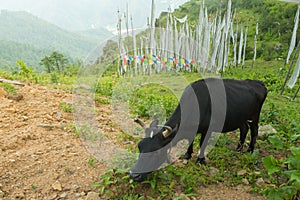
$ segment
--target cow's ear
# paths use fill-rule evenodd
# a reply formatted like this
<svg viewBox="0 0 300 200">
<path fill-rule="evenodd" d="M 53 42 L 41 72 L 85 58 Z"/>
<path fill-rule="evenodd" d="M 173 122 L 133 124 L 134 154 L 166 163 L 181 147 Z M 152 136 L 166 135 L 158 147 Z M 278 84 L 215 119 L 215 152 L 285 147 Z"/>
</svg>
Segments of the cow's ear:
<svg viewBox="0 0 300 200">
<path fill-rule="evenodd" d="M 150 127 L 151 128 L 157 127 L 159 123 L 158 119 L 155 119 L 151 122 Z"/>
</svg>

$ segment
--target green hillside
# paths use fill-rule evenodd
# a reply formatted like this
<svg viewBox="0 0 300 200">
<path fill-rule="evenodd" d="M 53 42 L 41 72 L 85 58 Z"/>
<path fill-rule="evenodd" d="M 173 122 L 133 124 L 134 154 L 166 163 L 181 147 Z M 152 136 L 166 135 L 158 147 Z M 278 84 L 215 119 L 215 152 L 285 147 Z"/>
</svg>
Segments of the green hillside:
<svg viewBox="0 0 300 200">
<path fill-rule="evenodd" d="M 258 56 L 266 60 L 269 60 L 277 58 L 285 58 L 289 46 L 294 24 L 294 19 L 297 8 L 297 3 L 292 3 L 284 2 L 277 0 L 232 0 L 232 11 L 236 10 L 236 18 L 240 26 L 246 26 L 249 24 L 248 44 L 247 57 L 249 58 L 253 57 L 253 40 L 255 32 L 256 22 L 259 22 Z M 189 24 L 194 28 L 198 20 L 200 4 L 203 0 L 191 0 L 184 4 L 174 12 L 174 16 L 180 18 L 188 15 Z M 206 0 L 205 5 L 208 9 L 208 13 L 212 16 L 219 11 L 226 12 L 228 0 Z M 167 13 L 162 13 L 160 17 L 157 21 L 157 25 L 162 24 L 166 24 Z M 300 36 L 300 31 L 298 31 L 298 39 Z"/>
<path fill-rule="evenodd" d="M 58 51 L 66 55 L 74 60 L 85 58 L 88 53 L 104 39 L 110 35 L 109 31 L 97 30 L 97 34 L 92 35 L 90 30 L 88 34 L 76 33 L 64 30 L 58 27 L 36 17 L 26 12 L 20 11 L 16 12 L 10 11 L 4 11 L 2 10 L 0 14 L 0 39 L 1 37 L 0 45 L 0 60 L 2 65 L 14 65 L 16 59 L 23 58 L 29 65 L 37 65 L 41 58 L 52 51 Z"/>
<path fill-rule="evenodd" d="M 51 50 L 49 49 L 44 48 L 40 48 L 30 44 L 22 43 L 11 41 L 7 41 L 1 40 L 0 43 L 0 70 L 3 66 L 4 67 L 8 69 L 13 69 L 15 66 L 16 60 L 22 60 L 30 65 L 35 65 L 31 67 L 36 68 L 39 61 L 42 57 L 51 53 Z"/>
</svg>

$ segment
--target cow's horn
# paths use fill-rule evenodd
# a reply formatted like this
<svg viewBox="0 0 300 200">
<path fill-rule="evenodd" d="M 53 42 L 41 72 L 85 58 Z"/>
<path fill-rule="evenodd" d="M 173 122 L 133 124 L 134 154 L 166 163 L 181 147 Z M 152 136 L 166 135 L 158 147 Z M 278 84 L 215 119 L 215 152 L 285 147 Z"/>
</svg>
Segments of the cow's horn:
<svg viewBox="0 0 300 200">
<path fill-rule="evenodd" d="M 162 133 L 164 138 L 168 138 L 171 134 L 172 132 L 172 128 L 168 126 L 164 126 L 164 127 L 166 130 L 162 132 L 164 133 Z"/>
<path fill-rule="evenodd" d="M 142 128 L 146 129 L 146 124 L 141 120 L 137 118 L 135 118 L 134 121 L 135 122 L 139 124 Z"/>
</svg>

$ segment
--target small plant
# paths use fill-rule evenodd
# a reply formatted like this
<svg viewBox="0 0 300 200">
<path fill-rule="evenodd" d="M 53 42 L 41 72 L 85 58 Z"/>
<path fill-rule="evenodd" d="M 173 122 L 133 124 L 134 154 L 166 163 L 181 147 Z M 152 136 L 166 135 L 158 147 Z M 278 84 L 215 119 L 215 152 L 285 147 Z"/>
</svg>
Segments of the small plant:
<svg viewBox="0 0 300 200">
<path fill-rule="evenodd" d="M 20 75 L 24 78 L 28 80 L 35 80 L 35 75 L 33 69 L 28 67 L 27 66 L 24 61 L 20 60 L 15 61 L 18 63 L 16 64 L 19 70 L 19 75 Z"/>
<path fill-rule="evenodd" d="M 77 136 L 85 140 L 89 140 L 93 142 L 97 139 L 100 139 L 104 136 L 99 132 L 94 132 L 92 128 L 91 129 L 90 125 L 86 124 L 82 124 L 76 127 L 76 136 Z"/>
<path fill-rule="evenodd" d="M 9 94 L 16 95 L 17 93 L 17 92 L 16 88 L 12 85 L 8 83 L 0 83 L 0 87 L 4 88 L 5 91 Z"/>
<path fill-rule="evenodd" d="M 104 97 L 111 97 L 112 95 L 114 82 L 112 78 L 108 77 L 103 77 L 101 78 L 100 78 L 95 88 L 95 93 L 100 95 Z"/>
<path fill-rule="evenodd" d="M 61 109 L 65 112 L 69 113 L 73 113 L 74 110 L 72 104 L 64 102 L 61 102 L 60 105 Z"/>
<path fill-rule="evenodd" d="M 31 184 L 31 186 L 32 190 L 36 190 L 37 188 L 38 187 L 33 184 Z"/>
<path fill-rule="evenodd" d="M 89 158 L 87 162 L 87 163 L 90 167 L 94 168 L 96 159 L 94 158 L 96 157 L 90 156 L 89 157 Z"/>
</svg>

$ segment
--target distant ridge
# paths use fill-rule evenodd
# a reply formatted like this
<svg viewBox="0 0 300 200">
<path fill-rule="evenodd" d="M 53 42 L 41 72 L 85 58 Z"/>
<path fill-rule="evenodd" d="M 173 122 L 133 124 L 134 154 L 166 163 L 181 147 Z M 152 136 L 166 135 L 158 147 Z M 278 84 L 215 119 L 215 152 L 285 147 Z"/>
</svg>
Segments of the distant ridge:
<svg viewBox="0 0 300 200">
<path fill-rule="evenodd" d="M 53 51 L 58 51 L 62 53 L 73 60 L 85 58 L 87 54 L 105 39 L 109 37 L 112 34 L 104 29 L 93 29 L 83 32 L 73 32 L 65 30 L 61 28 L 24 11 L 13 11 L 1 10 L 0 15 L 0 69 L 4 65 L 14 65 L 16 59 L 22 59 L 28 63 L 28 64 L 37 66 L 41 58 Z"/>
</svg>

